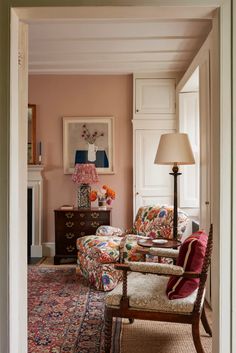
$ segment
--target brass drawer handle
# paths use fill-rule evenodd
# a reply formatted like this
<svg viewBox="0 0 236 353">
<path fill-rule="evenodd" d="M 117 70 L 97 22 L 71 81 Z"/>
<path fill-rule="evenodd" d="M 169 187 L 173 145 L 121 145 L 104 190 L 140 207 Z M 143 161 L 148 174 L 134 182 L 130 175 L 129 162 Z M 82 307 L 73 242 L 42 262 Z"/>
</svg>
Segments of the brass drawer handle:
<svg viewBox="0 0 236 353">
<path fill-rule="evenodd" d="M 74 222 L 69 221 L 67 222 L 66 223 L 66 227 L 70 228 L 74 226 Z"/>
<path fill-rule="evenodd" d="M 70 212 L 66 213 L 65 214 L 66 218 L 71 219 L 73 216 L 74 218 L 74 213 Z"/>
<path fill-rule="evenodd" d="M 66 233 L 65 236 L 67 239 L 71 239 L 76 236 L 75 235 L 74 233 Z"/>
<path fill-rule="evenodd" d="M 85 215 L 84 213 L 83 213 L 81 213 L 79 214 L 82 219 Z"/>
<path fill-rule="evenodd" d="M 95 219 L 99 217 L 99 213 L 95 212 L 93 212 L 92 214 L 91 212 L 91 217 Z"/>
<path fill-rule="evenodd" d="M 71 246 L 67 246 L 66 248 L 68 253 L 69 252 L 73 252 L 75 250 L 75 246 L 69 245 Z"/>
<path fill-rule="evenodd" d="M 91 222 L 91 226 L 95 228 L 99 226 L 101 224 L 99 222 L 93 221 L 95 222 Z"/>
<path fill-rule="evenodd" d="M 85 235 L 85 232 L 80 232 L 80 235 L 83 236 Z"/>
<path fill-rule="evenodd" d="M 85 222 L 81 221 L 83 222 L 80 222 L 80 225 L 83 226 L 85 225 Z"/>
</svg>

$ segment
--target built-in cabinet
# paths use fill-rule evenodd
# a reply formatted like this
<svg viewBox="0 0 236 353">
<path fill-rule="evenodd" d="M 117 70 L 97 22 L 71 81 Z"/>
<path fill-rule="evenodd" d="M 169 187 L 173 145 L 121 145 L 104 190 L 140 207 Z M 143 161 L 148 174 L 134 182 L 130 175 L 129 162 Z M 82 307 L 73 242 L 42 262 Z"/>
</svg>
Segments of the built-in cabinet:
<svg viewBox="0 0 236 353">
<path fill-rule="evenodd" d="M 170 176 L 171 166 L 155 165 L 154 161 L 161 134 L 176 132 L 175 78 L 159 78 L 154 75 L 151 77 L 134 77 L 134 98 L 133 131 L 134 185 L 134 215 L 140 206 L 151 204 L 171 204 L 173 197 L 173 181 Z"/>
<path fill-rule="evenodd" d="M 157 115 L 155 114 L 175 114 L 175 81 L 174 79 L 142 78 L 135 78 L 135 118 L 143 116 L 144 120 L 149 114 Z"/>
</svg>

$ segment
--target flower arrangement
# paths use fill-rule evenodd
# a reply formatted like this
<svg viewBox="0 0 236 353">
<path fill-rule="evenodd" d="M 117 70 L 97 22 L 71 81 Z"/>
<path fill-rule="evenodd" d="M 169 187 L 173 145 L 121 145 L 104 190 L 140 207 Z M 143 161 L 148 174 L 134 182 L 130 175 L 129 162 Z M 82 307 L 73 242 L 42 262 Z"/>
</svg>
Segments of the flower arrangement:
<svg viewBox="0 0 236 353">
<path fill-rule="evenodd" d="M 98 201 L 106 203 L 107 205 L 111 205 L 112 201 L 113 200 L 114 200 L 116 195 L 114 190 L 113 190 L 109 187 L 107 185 L 103 185 L 101 189 L 99 190 L 92 190 L 90 193 L 90 199 L 93 203 L 94 200 L 95 202 L 97 198 L 98 200 Z"/>
<path fill-rule="evenodd" d="M 82 129 L 83 127 L 83 130 L 81 136 L 86 141 L 90 144 L 94 144 L 97 138 L 101 137 L 99 136 L 104 136 L 104 133 L 103 132 L 99 132 L 95 130 L 92 135 L 88 129 L 86 124 L 83 124 Z"/>
</svg>

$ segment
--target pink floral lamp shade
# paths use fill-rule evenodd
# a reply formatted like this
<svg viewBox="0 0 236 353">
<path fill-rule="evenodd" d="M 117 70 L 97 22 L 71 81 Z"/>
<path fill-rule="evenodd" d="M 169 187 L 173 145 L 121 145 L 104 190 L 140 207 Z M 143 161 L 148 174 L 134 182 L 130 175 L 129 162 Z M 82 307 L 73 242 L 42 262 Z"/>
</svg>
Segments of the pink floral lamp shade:
<svg viewBox="0 0 236 353">
<path fill-rule="evenodd" d="M 75 167 L 74 172 L 72 175 L 72 179 L 75 183 L 80 184 L 91 184 L 98 183 L 98 177 L 95 165 L 93 164 L 76 164 Z"/>
<path fill-rule="evenodd" d="M 76 164 L 75 167 L 74 172 L 72 175 L 72 179 L 78 186 L 77 194 L 78 200 L 78 208 L 91 208 L 90 194 L 91 190 L 90 184 L 93 184 L 98 182 L 98 177 L 95 165 L 93 164 Z"/>
</svg>

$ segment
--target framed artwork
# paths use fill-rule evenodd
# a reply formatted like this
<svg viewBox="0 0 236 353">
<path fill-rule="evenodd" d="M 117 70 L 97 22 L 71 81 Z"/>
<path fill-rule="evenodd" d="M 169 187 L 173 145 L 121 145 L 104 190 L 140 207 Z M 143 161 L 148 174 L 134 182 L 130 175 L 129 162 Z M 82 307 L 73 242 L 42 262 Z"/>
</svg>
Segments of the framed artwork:
<svg viewBox="0 0 236 353">
<path fill-rule="evenodd" d="M 114 174 L 114 117 L 63 117 L 63 156 L 64 174 L 73 174 L 75 163 L 94 163 L 99 174 Z"/>
<path fill-rule="evenodd" d="M 36 162 L 36 105 L 34 104 L 28 104 L 28 164 L 35 164 Z"/>
</svg>

